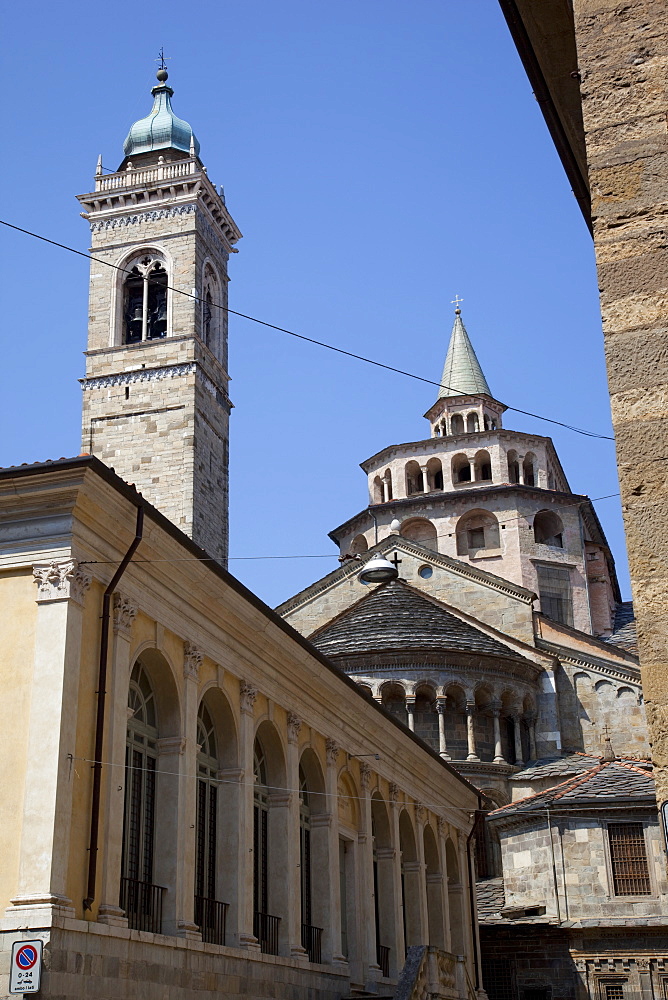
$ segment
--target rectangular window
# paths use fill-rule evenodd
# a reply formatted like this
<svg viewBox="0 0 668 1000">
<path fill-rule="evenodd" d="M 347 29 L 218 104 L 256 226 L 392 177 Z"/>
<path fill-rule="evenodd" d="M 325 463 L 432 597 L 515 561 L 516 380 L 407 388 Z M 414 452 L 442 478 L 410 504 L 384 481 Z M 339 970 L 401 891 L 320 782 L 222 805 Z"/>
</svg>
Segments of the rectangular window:
<svg viewBox="0 0 668 1000">
<path fill-rule="evenodd" d="M 617 823 L 608 825 L 608 835 L 614 894 L 618 896 L 628 896 L 651 895 L 651 890 L 643 828 L 642 823 Z"/>
<path fill-rule="evenodd" d="M 485 548 L 485 539 L 484 528 L 469 529 L 468 536 L 469 548 L 474 549 Z"/>
<path fill-rule="evenodd" d="M 613 983 L 610 982 L 602 984 L 602 995 L 605 1000 L 625 1000 L 624 983 L 626 981 L 620 981 Z"/>
<path fill-rule="evenodd" d="M 548 617 L 569 626 L 573 626 L 573 616 L 570 577 L 570 571 L 567 567 L 538 565 L 537 570 L 539 594 L 542 613 Z"/>
</svg>

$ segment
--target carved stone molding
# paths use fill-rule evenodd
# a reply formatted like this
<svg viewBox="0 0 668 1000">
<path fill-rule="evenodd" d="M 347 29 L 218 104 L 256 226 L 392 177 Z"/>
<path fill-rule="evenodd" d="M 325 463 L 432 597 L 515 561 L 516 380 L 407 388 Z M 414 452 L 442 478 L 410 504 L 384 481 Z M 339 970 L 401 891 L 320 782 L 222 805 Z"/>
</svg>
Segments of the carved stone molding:
<svg viewBox="0 0 668 1000">
<path fill-rule="evenodd" d="M 71 559 L 64 559 L 43 563 L 33 564 L 33 577 L 38 589 L 37 603 L 66 600 L 70 599 L 83 606 L 86 593 L 91 583 L 92 577 L 88 571 L 80 566 L 77 560 Z"/>
<path fill-rule="evenodd" d="M 193 204 L 181 206 L 176 206 L 165 209 L 160 209 L 129 215 L 117 217 L 98 222 L 91 222 L 91 232 L 93 233 L 105 230 L 110 230 L 181 215 L 194 214 L 197 207 Z"/>
<path fill-rule="evenodd" d="M 289 712 L 287 718 L 288 741 L 293 744 L 297 743 L 302 725 L 302 721 L 294 712 Z"/>
<path fill-rule="evenodd" d="M 174 736 L 172 737 L 165 737 L 157 740 L 156 743 L 159 753 L 167 755 L 168 754 L 177 753 L 181 756 L 184 752 L 186 743 L 186 739 L 181 736 Z"/>
<path fill-rule="evenodd" d="M 247 683 L 243 681 L 240 686 L 240 701 L 241 711 L 247 714 L 252 715 L 257 694 L 257 690 Z"/>
<path fill-rule="evenodd" d="M 370 783 L 372 771 L 371 766 L 365 761 L 360 761 L 360 779 L 362 790 L 368 790 Z"/>
<path fill-rule="evenodd" d="M 134 620 L 138 612 L 138 608 L 127 599 L 117 592 L 113 599 L 113 624 L 114 632 L 122 634 L 129 638 Z"/>
<path fill-rule="evenodd" d="M 335 765 L 339 755 L 340 749 L 335 740 L 331 738 L 326 738 L 326 749 L 327 763 L 330 765 Z"/>
<path fill-rule="evenodd" d="M 199 680 L 199 671 L 203 658 L 203 654 L 191 641 L 187 640 L 184 643 L 184 656 L 183 673 L 185 679 Z"/>
</svg>

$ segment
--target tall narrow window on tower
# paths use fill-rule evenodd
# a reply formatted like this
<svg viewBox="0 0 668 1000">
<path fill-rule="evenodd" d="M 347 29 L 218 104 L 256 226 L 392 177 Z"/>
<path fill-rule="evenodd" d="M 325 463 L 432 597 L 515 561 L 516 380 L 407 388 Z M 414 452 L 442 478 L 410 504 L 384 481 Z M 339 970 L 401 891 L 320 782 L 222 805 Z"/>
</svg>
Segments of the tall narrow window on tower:
<svg viewBox="0 0 668 1000">
<path fill-rule="evenodd" d="M 167 331 L 167 305 L 168 277 L 164 261 L 154 256 L 144 255 L 140 259 L 131 261 L 125 270 L 129 272 L 124 283 L 124 320 L 123 343 L 129 344 L 166 337 Z"/>
<path fill-rule="evenodd" d="M 541 612 L 546 616 L 569 626 L 573 626 L 573 612 L 571 592 L 570 573 L 569 568 L 551 565 L 537 566 L 538 588 L 541 608 Z"/>
</svg>

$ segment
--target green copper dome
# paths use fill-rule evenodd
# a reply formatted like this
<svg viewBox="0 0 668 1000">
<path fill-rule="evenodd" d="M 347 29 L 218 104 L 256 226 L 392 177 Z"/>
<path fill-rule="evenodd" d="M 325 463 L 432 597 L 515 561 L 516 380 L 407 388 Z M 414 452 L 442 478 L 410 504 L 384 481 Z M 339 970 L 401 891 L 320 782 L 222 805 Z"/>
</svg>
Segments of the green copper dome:
<svg viewBox="0 0 668 1000">
<path fill-rule="evenodd" d="M 126 157 L 162 149 L 175 149 L 189 154 L 193 143 L 195 155 L 199 155 L 199 143 L 188 123 L 175 116 L 171 106 L 172 88 L 165 84 L 168 75 L 165 69 L 160 69 L 157 74 L 159 84 L 151 90 L 154 100 L 153 107 L 149 115 L 133 124 L 124 142 L 124 150 Z"/>
</svg>

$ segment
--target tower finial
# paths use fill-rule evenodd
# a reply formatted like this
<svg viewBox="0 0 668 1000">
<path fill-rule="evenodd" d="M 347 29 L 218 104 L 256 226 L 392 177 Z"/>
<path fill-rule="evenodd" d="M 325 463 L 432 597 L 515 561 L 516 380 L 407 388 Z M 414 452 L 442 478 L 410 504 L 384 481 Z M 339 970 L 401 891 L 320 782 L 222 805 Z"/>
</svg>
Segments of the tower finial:
<svg viewBox="0 0 668 1000">
<path fill-rule="evenodd" d="M 165 83 L 168 78 L 168 74 L 166 64 L 166 58 L 164 55 L 164 47 L 161 46 L 159 53 L 159 58 L 155 60 L 160 63 L 156 76 L 160 83 Z"/>
<path fill-rule="evenodd" d="M 460 302 L 461 303 L 464 301 L 462 297 L 461 299 L 457 293 L 454 299 L 450 302 L 456 306 L 455 311 L 456 316 L 461 314 Z"/>
</svg>

